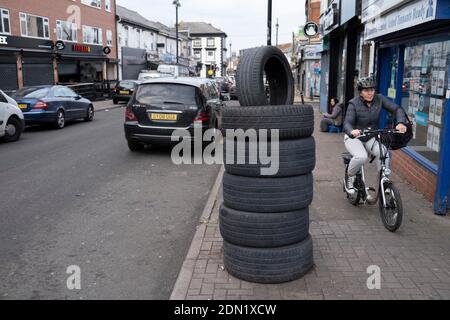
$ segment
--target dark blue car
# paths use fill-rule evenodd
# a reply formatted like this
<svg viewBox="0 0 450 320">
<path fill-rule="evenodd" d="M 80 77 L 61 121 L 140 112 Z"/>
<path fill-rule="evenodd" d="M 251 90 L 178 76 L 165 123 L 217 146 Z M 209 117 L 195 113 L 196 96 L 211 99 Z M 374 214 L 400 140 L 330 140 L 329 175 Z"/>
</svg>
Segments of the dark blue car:
<svg viewBox="0 0 450 320">
<path fill-rule="evenodd" d="M 64 86 L 54 85 L 56 86 L 40 86 L 26 87 L 19 90 L 12 96 L 17 102 L 19 107 L 22 111 L 27 125 L 36 124 L 50 124 L 59 129 L 64 128 L 66 121 L 78 119 L 83 119 L 86 121 L 92 121 L 94 116 L 94 108 L 91 101 L 82 97 L 69 88 Z"/>
</svg>

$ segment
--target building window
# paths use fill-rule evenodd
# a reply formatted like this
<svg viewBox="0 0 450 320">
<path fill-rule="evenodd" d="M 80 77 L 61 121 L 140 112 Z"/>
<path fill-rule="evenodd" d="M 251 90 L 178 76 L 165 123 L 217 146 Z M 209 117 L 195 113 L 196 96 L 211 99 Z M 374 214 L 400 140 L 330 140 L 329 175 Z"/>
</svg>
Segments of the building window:
<svg viewBox="0 0 450 320">
<path fill-rule="evenodd" d="M 57 20 L 56 23 L 57 35 L 57 39 L 59 40 L 77 42 L 77 26 L 76 24 L 65 21 Z"/>
<path fill-rule="evenodd" d="M 112 37 L 113 39 L 113 35 L 111 30 L 107 30 L 106 33 L 106 45 L 110 47 L 112 47 L 113 42 Z"/>
<path fill-rule="evenodd" d="M 402 106 L 407 112 L 410 118 L 413 122 L 413 138 L 409 144 L 410 148 L 438 166 L 443 135 L 444 115 L 444 110 L 446 99 L 446 90 L 448 82 L 448 72 L 450 53 L 450 41 L 440 42 L 412 44 L 405 47 L 404 70 L 402 93 Z"/>
<path fill-rule="evenodd" d="M 100 28 L 93 27 L 87 26 L 83 26 L 83 43 L 88 44 L 102 45 L 103 44 L 102 37 L 102 29 Z"/>
<path fill-rule="evenodd" d="M 140 29 L 136 29 L 136 48 L 140 48 L 141 46 L 141 31 Z"/>
<path fill-rule="evenodd" d="M 22 13 L 20 14 L 21 35 L 26 37 L 45 38 L 50 39 L 49 32 L 49 18 L 43 17 Z"/>
<path fill-rule="evenodd" d="M 194 39 L 193 44 L 194 47 L 201 47 L 201 39 Z"/>
<path fill-rule="evenodd" d="M 211 50 L 207 50 L 207 56 L 206 61 L 209 62 L 214 62 L 215 60 L 215 51 Z"/>
<path fill-rule="evenodd" d="M 214 38 L 208 38 L 207 41 L 207 47 L 213 47 L 215 46 L 215 42 Z"/>
<path fill-rule="evenodd" d="M 1 8 L 0 9 L 0 33 L 6 34 L 10 34 L 10 23 L 9 10 Z"/>
<path fill-rule="evenodd" d="M 92 7 L 101 8 L 101 0 L 81 0 L 81 3 Z"/>
<path fill-rule="evenodd" d="M 111 12 L 111 0 L 105 0 L 105 10 L 109 12 Z"/>
<path fill-rule="evenodd" d="M 194 57 L 197 59 L 201 59 L 201 50 L 196 49 L 195 51 L 194 49 Z"/>
</svg>

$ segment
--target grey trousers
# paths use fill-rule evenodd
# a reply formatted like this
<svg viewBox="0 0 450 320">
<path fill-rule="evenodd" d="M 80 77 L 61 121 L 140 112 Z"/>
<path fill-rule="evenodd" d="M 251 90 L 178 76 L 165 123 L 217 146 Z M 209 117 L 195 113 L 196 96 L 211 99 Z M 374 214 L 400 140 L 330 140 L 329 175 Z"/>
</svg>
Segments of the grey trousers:
<svg viewBox="0 0 450 320">
<path fill-rule="evenodd" d="M 376 163 L 378 172 L 381 168 L 380 155 L 379 145 L 375 138 L 373 138 L 366 142 L 362 142 L 358 139 L 352 139 L 347 135 L 345 135 L 344 141 L 347 151 L 352 154 L 353 157 L 349 165 L 348 171 L 348 175 L 352 176 L 356 175 L 369 158 L 369 154 L 376 157 Z M 382 146 L 387 154 L 386 165 L 389 169 L 389 154 L 385 146 Z"/>
</svg>

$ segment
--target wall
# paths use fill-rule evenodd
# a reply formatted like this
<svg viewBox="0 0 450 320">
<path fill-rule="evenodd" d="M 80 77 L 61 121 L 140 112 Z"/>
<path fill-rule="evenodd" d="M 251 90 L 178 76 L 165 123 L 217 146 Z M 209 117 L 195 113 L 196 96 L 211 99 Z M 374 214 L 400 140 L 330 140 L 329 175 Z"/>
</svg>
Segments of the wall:
<svg viewBox="0 0 450 320">
<path fill-rule="evenodd" d="M 398 174 L 404 178 L 416 188 L 419 192 L 423 194 L 428 201 L 433 202 L 435 196 L 437 181 L 437 176 L 427 170 L 422 166 L 415 160 L 402 151 L 392 151 L 392 158 L 391 167 L 394 172 Z"/>
</svg>

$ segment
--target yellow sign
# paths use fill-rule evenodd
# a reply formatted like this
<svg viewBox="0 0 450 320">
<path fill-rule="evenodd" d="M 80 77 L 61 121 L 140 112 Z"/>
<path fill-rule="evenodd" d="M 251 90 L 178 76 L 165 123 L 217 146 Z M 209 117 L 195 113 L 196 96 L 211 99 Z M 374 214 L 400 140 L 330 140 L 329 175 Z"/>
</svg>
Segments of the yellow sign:
<svg viewBox="0 0 450 320">
<path fill-rule="evenodd" d="M 214 72 L 211 68 L 209 71 L 208 69 L 208 75 L 212 76 L 213 74 L 214 76 Z"/>
<path fill-rule="evenodd" d="M 388 91 L 388 97 L 394 99 L 396 98 L 396 89 L 392 88 L 389 88 Z"/>
</svg>

